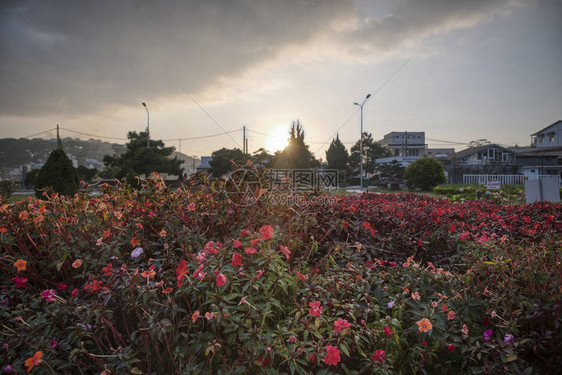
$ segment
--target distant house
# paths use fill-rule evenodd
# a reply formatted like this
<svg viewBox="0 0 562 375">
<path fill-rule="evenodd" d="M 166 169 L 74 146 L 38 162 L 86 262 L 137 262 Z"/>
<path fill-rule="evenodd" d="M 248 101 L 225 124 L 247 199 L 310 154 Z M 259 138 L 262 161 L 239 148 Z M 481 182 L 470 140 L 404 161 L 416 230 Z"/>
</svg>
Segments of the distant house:
<svg viewBox="0 0 562 375">
<path fill-rule="evenodd" d="M 210 164 L 209 164 L 212 159 L 212 156 L 202 156 L 201 158 L 200 165 L 197 169 L 197 172 L 204 172 L 208 174 L 208 173 L 211 168 Z"/>
<path fill-rule="evenodd" d="M 519 173 L 529 177 L 535 178 L 539 176 L 550 175 L 558 175 L 562 177 L 562 147 L 550 147 L 546 148 L 532 147 L 523 148 L 519 147 L 511 149 L 517 153 L 517 163 L 519 167 Z"/>
<path fill-rule="evenodd" d="M 445 165 L 445 169 L 448 175 L 450 183 L 462 183 L 464 174 L 517 174 L 517 160 L 516 153 L 504 147 L 497 144 L 488 144 L 466 149 L 449 156 Z"/>
<path fill-rule="evenodd" d="M 432 157 L 439 159 L 445 159 L 454 153 L 454 148 L 444 148 L 434 149 L 428 148 L 425 142 L 425 132 L 411 132 L 406 131 L 402 132 L 392 132 L 385 135 L 383 139 L 377 142 L 380 145 L 388 150 L 393 156 L 385 158 L 376 159 L 376 163 L 389 163 L 395 161 L 405 166 L 423 156 Z"/>
<path fill-rule="evenodd" d="M 531 147 L 541 148 L 558 147 L 562 147 L 562 120 L 560 120 L 531 135 L 532 138 Z"/>
</svg>

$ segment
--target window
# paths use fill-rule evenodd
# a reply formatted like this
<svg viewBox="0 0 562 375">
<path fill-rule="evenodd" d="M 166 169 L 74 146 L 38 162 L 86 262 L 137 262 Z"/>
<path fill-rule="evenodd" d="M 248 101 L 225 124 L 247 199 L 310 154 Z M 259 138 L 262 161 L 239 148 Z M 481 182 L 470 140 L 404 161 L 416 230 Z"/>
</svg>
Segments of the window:
<svg viewBox="0 0 562 375">
<path fill-rule="evenodd" d="M 542 134 L 538 136 L 539 142 L 539 143 L 543 143 L 544 139 L 544 134 Z"/>
<path fill-rule="evenodd" d="M 554 142 L 555 134 L 553 131 L 552 133 L 550 133 L 548 134 L 549 138 L 549 142 Z"/>
</svg>

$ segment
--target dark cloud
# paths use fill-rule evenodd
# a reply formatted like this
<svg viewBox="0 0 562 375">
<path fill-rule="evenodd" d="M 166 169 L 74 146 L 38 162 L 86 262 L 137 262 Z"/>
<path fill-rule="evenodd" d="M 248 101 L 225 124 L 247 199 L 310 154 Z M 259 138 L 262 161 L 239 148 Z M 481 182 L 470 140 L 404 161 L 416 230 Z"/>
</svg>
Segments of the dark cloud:
<svg viewBox="0 0 562 375">
<path fill-rule="evenodd" d="M 430 34 L 475 24 L 512 1 L 496 0 L 453 1 L 449 0 L 413 0 L 396 2 L 392 13 L 383 18 L 362 20 L 352 0 L 232 0 L 156 1 L 140 0 L 118 1 L 38 1 L 0 1 L 0 80 L 0 110 L 4 115 L 29 116 L 58 113 L 82 113 L 95 112 L 107 106 L 138 105 L 138 101 L 175 95 L 179 92 L 161 68 L 166 70 L 192 93 L 204 92 L 223 78 L 233 78 L 247 73 L 261 64 L 276 60 L 281 49 L 298 46 L 305 48 L 310 41 L 321 40 L 342 53 L 359 54 L 378 49 L 387 51 Z"/>
<path fill-rule="evenodd" d="M 304 43 L 320 30 L 344 15 L 353 13 L 353 2 L 338 0 L 312 1 L 297 0 L 285 1 L 161 1 L 54 1 L 0 2 L 1 31 L 0 42 L 2 59 L 0 69 L 0 110 L 3 114 L 26 115 L 62 112 L 85 112 L 106 105 L 120 105 L 138 101 L 139 97 L 159 97 L 177 93 L 177 89 L 162 70 L 162 66 L 189 90 L 196 92 L 212 84 L 218 77 L 231 76 L 241 73 L 255 65 L 274 57 L 279 49 L 287 45 Z"/>
</svg>

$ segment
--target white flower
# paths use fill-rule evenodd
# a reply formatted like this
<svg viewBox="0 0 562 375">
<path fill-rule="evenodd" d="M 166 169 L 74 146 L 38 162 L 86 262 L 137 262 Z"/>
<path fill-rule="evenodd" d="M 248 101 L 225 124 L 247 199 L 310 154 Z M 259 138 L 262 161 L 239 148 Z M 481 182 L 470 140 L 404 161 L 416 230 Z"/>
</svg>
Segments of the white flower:
<svg viewBox="0 0 562 375">
<path fill-rule="evenodd" d="M 144 251 L 143 248 L 139 247 L 136 247 L 131 253 L 131 258 L 136 258 L 140 256 L 143 252 Z"/>
</svg>

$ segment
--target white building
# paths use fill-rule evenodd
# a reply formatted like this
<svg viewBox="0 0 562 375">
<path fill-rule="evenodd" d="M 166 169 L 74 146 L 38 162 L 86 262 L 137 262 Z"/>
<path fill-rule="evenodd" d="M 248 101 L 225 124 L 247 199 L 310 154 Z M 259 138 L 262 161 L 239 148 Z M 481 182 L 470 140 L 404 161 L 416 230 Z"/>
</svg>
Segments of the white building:
<svg viewBox="0 0 562 375">
<path fill-rule="evenodd" d="M 531 147 L 543 148 L 552 147 L 562 147 L 562 120 L 560 120 L 531 135 L 532 138 Z"/>
</svg>

